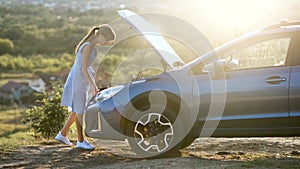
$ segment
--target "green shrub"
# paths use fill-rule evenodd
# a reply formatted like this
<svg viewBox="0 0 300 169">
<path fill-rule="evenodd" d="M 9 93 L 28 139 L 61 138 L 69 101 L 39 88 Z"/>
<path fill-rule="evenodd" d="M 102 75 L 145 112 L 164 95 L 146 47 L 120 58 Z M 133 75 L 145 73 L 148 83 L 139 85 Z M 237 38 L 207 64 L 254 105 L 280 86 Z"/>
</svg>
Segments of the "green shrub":
<svg viewBox="0 0 300 169">
<path fill-rule="evenodd" d="M 12 41 L 8 39 L 4 39 L 0 38 L 0 55 L 4 54 L 9 53 L 13 50 L 14 46 L 14 45 Z"/>
<path fill-rule="evenodd" d="M 37 100 L 35 101 L 35 105 L 31 108 L 26 110 L 25 112 L 25 116 L 22 121 L 25 123 L 27 123 L 34 132 L 36 137 L 51 138 L 55 136 L 61 129 L 63 126 L 68 114 L 67 111 L 66 107 L 62 107 L 60 106 L 61 96 L 63 90 L 62 83 L 59 81 L 55 82 L 53 82 L 53 90 L 50 92 L 46 92 L 38 93 L 37 96 Z"/>
</svg>

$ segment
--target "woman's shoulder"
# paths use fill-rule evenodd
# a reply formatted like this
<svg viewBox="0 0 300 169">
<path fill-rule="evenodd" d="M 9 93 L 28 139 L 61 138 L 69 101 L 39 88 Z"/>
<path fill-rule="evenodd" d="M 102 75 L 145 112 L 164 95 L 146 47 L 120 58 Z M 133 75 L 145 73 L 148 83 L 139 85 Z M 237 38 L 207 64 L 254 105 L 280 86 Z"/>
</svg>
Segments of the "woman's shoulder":
<svg viewBox="0 0 300 169">
<path fill-rule="evenodd" d="M 89 42 L 84 42 L 81 46 L 82 49 L 84 46 L 87 46 L 91 47 L 91 43 Z"/>
<path fill-rule="evenodd" d="M 91 50 L 92 48 L 92 47 L 90 43 L 91 42 L 86 42 L 82 44 L 79 49 L 80 52 L 84 50 L 88 50 L 86 49 Z M 87 46 L 89 48 L 84 48 Z"/>
</svg>

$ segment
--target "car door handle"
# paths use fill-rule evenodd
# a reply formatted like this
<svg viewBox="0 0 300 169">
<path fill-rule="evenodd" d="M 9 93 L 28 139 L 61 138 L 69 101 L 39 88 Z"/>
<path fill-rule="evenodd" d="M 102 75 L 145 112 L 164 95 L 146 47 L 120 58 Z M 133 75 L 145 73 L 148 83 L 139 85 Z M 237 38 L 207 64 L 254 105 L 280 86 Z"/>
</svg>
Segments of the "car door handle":
<svg viewBox="0 0 300 169">
<path fill-rule="evenodd" d="M 277 84 L 283 82 L 287 80 L 285 77 L 275 76 L 271 76 L 273 77 L 270 77 L 265 80 L 267 82 L 265 83 L 273 84 Z"/>
</svg>

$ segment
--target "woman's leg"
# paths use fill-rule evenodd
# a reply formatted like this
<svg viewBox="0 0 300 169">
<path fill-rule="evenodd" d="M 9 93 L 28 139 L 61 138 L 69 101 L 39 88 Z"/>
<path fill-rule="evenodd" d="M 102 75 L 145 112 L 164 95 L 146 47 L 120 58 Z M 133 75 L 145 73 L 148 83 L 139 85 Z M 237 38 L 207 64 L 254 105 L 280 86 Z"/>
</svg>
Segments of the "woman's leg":
<svg viewBox="0 0 300 169">
<path fill-rule="evenodd" d="M 75 122 L 76 118 L 76 113 L 75 112 L 71 112 L 64 126 L 61 131 L 61 134 L 64 136 L 66 136 L 71 125 Z"/>
<path fill-rule="evenodd" d="M 66 136 L 71 125 L 73 124 L 76 119 L 76 113 L 72 112 L 71 112 L 66 122 L 65 123 L 65 124 L 61 131 L 56 135 L 55 140 L 57 140 L 64 143 L 65 144 L 69 145 L 70 146 L 74 145 L 69 141 L 69 140 L 67 136 Z"/>
<path fill-rule="evenodd" d="M 76 123 L 77 132 L 78 136 L 78 139 L 76 147 L 78 148 L 89 149 L 91 150 L 95 148 L 94 146 L 87 142 L 88 141 L 84 139 L 83 130 L 82 123 L 83 125 L 83 115 L 81 114 L 77 114 Z"/>
<path fill-rule="evenodd" d="M 83 142 L 84 139 L 83 134 L 83 130 L 82 126 L 83 120 L 83 116 L 84 115 L 80 114 L 75 115 L 77 116 L 76 121 L 76 127 L 78 136 L 78 140 L 79 142 Z"/>
</svg>

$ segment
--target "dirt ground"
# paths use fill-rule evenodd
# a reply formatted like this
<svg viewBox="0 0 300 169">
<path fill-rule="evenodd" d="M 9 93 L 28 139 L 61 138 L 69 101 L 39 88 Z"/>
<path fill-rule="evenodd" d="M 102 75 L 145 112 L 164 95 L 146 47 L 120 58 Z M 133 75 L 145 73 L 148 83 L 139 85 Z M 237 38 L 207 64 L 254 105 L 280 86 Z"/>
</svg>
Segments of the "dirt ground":
<svg viewBox="0 0 300 169">
<path fill-rule="evenodd" d="M 198 139 L 191 145 L 181 151 L 181 156 L 156 159 L 140 159 L 134 158 L 135 154 L 130 149 L 126 142 L 113 141 L 91 140 L 93 143 L 98 145 L 95 150 L 89 151 L 65 146 L 55 141 L 39 146 L 32 146 L 20 148 L 10 152 L 0 152 L 0 168 L 96 168 L 100 168 L 117 169 L 121 168 L 136 169 L 144 168 L 148 169 L 157 168 L 161 169 L 182 168 L 204 168 L 208 169 L 215 168 L 293 168 L 300 168 L 300 137 L 289 137 L 285 138 L 279 137 L 273 138 L 202 138 Z"/>
</svg>

